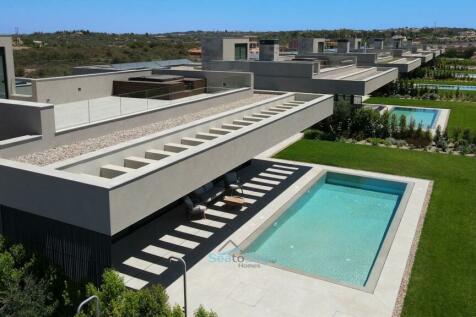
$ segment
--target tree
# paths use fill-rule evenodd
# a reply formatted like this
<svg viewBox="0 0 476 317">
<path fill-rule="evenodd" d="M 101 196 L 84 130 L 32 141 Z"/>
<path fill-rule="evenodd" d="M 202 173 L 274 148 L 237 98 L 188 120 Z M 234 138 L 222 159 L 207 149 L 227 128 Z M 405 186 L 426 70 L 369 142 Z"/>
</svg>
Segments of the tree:
<svg viewBox="0 0 476 317">
<path fill-rule="evenodd" d="M 407 128 L 406 117 L 405 115 L 401 115 L 399 118 L 399 135 L 402 139 L 403 138 L 405 137 Z"/>
<path fill-rule="evenodd" d="M 8 247 L 4 239 L 0 236 L 0 316 L 9 317 L 15 317 L 19 316 L 24 317 L 50 316 L 55 311 L 57 304 L 53 296 L 51 289 L 52 281 L 51 274 L 45 272 L 44 277 L 39 278 L 35 276 L 35 268 L 37 261 L 35 257 L 28 257 L 23 247 L 19 245 L 15 245 Z"/>
</svg>

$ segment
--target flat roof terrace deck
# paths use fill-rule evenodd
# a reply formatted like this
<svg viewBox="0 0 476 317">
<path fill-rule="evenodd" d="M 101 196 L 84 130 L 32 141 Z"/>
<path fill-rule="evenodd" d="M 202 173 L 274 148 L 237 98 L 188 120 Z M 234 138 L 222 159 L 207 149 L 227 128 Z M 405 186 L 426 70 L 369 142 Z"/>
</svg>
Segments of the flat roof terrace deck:
<svg viewBox="0 0 476 317">
<path fill-rule="evenodd" d="M 55 115 L 55 123 L 57 131 L 84 125 L 113 118 L 117 118 L 131 114 L 147 111 L 185 102 L 195 101 L 207 98 L 213 95 L 213 93 L 203 93 L 201 94 L 182 98 L 174 100 L 166 100 L 139 98 L 135 98 L 115 96 L 111 96 L 80 101 L 54 105 Z"/>
<path fill-rule="evenodd" d="M 322 69 L 319 73 L 313 76 L 313 78 L 322 79 L 334 79 L 338 80 L 359 72 L 365 71 L 370 68 L 366 67 L 357 67 L 353 65 L 349 65 L 351 66 L 331 67 Z"/>
<path fill-rule="evenodd" d="M 249 104 L 266 100 L 276 96 L 275 94 L 267 93 L 254 93 L 251 97 L 209 108 L 204 110 L 192 112 L 170 119 L 162 120 L 149 124 L 129 129 L 119 131 L 96 137 L 74 142 L 42 151 L 30 153 L 12 158 L 17 161 L 42 166 L 47 165 L 94 151 L 120 143 L 138 138 L 196 120 L 200 119 Z M 159 103 L 163 100 L 157 100 Z"/>
</svg>

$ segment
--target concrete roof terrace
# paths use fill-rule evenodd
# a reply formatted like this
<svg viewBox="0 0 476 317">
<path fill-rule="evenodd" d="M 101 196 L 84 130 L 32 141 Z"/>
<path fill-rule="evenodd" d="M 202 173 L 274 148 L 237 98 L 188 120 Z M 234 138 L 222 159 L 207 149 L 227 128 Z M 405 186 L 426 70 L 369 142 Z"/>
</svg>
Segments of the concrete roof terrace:
<svg viewBox="0 0 476 317">
<path fill-rule="evenodd" d="M 407 73 L 421 66 L 421 58 L 410 58 L 394 56 L 392 50 L 384 50 L 374 51 L 370 50 L 367 52 L 360 50 L 358 51 L 351 51 L 348 53 L 307 53 L 298 55 L 298 57 L 321 58 L 325 58 L 329 56 L 351 57 L 356 58 L 356 62 L 357 66 L 374 67 L 397 67 L 400 73 Z M 320 71 L 323 72 L 327 69 L 325 68 Z"/>
<path fill-rule="evenodd" d="M 195 110 L 189 109 L 187 111 L 168 118 L 162 115 L 152 122 L 102 135 L 81 140 L 77 140 L 63 145 L 53 147 L 40 151 L 28 153 L 10 158 L 20 162 L 42 166 L 73 158 L 82 155 L 124 142 L 132 140 L 149 135 L 187 123 L 247 105 L 267 100 L 276 96 L 276 94 L 264 92 L 256 92 L 249 95 L 245 95 L 234 101 L 226 102 L 226 100 L 217 104 L 211 104 L 210 107 Z M 118 97 L 105 97 L 106 101 L 112 98 L 113 105 Z M 160 103 L 169 101 L 164 101 L 154 100 Z"/>
<path fill-rule="evenodd" d="M 162 108 L 206 99 L 221 92 L 232 91 L 223 89 L 222 91 L 218 90 L 213 92 L 201 93 L 197 95 L 185 97 L 174 100 L 165 100 L 145 98 L 136 98 L 116 96 L 111 96 L 58 104 L 54 105 L 55 115 L 55 123 L 57 131 L 60 131 L 110 119 L 124 117 L 128 115 Z"/>
<path fill-rule="evenodd" d="M 248 73 L 159 70 L 140 70 L 49 78 L 32 81 L 33 94 L 28 98 L 36 102 L 7 100 L 1 102 L 0 115 L 0 157 L 8 158 L 28 154 L 85 140 L 166 120 L 172 120 L 187 114 L 191 115 L 213 108 L 220 112 L 220 107 L 228 104 L 232 107 L 240 104 L 253 96 L 253 75 Z M 113 85 L 116 81 L 123 82 L 132 77 L 143 76 L 151 76 L 153 72 L 160 75 L 172 75 L 201 80 L 207 83 L 205 87 L 190 90 L 173 92 L 162 95 L 162 90 L 153 89 L 129 94 L 113 95 Z M 47 103 L 39 103 L 40 99 Z"/>
<path fill-rule="evenodd" d="M 208 61 L 203 63 L 203 68 L 209 70 L 232 71 L 253 72 L 254 76 L 255 88 L 269 90 L 296 91 L 314 93 L 339 94 L 352 95 L 367 95 L 377 89 L 398 78 L 398 69 L 386 67 L 374 67 L 356 66 L 354 57 L 348 56 L 341 59 L 342 63 L 336 62 L 330 62 L 321 58 L 316 58 L 309 60 L 271 61 L 224 61 L 220 60 Z"/>
<path fill-rule="evenodd" d="M 246 162 L 263 151 L 331 115 L 333 110 L 333 96 L 295 93 L 280 93 L 271 98 L 226 111 L 136 139 L 125 142 L 48 166 L 40 167 L 0 158 L 0 193 L 0 204 L 109 236 L 114 235 L 208 182 Z"/>
</svg>

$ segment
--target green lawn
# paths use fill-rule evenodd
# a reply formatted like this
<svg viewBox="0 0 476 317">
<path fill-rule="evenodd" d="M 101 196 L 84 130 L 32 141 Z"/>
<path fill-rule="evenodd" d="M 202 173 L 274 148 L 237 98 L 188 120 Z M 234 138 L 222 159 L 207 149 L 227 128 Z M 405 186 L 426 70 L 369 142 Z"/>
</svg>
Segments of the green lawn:
<svg viewBox="0 0 476 317">
<path fill-rule="evenodd" d="M 325 141 L 301 140 L 276 155 L 277 158 L 337 166 L 434 180 L 434 187 L 411 277 L 402 315 L 409 317 L 443 316 L 447 317 L 465 316 L 476 316 L 476 158 L 368 146 Z"/>
<path fill-rule="evenodd" d="M 476 86 L 476 80 L 474 81 L 453 80 L 442 80 L 422 79 L 415 79 L 417 80 L 411 80 L 415 83 L 428 84 L 450 85 L 470 86 Z"/>
<path fill-rule="evenodd" d="M 448 126 L 448 130 L 451 132 L 454 128 L 459 128 L 463 129 L 468 128 L 476 132 L 476 102 L 463 102 L 441 101 L 406 99 L 395 98 L 377 97 L 372 97 L 366 103 L 394 105 L 411 106 L 417 106 L 435 108 L 443 108 L 451 110 Z"/>
</svg>

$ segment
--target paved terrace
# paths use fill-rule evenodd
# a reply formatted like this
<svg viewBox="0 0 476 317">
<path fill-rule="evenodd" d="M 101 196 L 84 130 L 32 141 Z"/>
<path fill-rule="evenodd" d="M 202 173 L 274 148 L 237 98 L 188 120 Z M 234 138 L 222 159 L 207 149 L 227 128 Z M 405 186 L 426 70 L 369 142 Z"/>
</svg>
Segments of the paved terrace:
<svg viewBox="0 0 476 317">
<path fill-rule="evenodd" d="M 206 109 L 198 112 L 191 112 L 181 116 L 130 129 L 115 132 L 98 137 L 88 139 L 45 150 L 16 157 L 13 160 L 36 165 L 43 166 L 91 152 L 134 139 L 187 123 L 219 113 L 246 105 L 266 100 L 277 95 L 262 93 L 254 93 L 252 97 Z"/>
<path fill-rule="evenodd" d="M 117 118 L 126 115 L 150 110 L 181 103 L 200 100 L 212 96 L 212 93 L 204 93 L 202 94 L 186 97 L 175 100 L 165 100 L 111 96 L 99 98 L 55 105 L 54 109 L 55 113 L 55 124 L 57 131 L 113 118 Z"/>
<path fill-rule="evenodd" d="M 190 269 L 262 209 L 307 172 L 310 167 L 286 164 L 279 164 L 262 160 L 254 160 L 251 165 L 239 171 L 239 176 L 244 188 L 244 197 L 247 203 L 245 207 L 230 208 L 223 202 L 221 197 L 210 203 L 206 215 L 206 219 L 188 220 L 183 206 L 178 207 L 155 219 L 126 237 L 114 243 L 113 248 L 113 266 L 124 279 L 126 285 L 134 289 L 140 289 L 146 286 L 157 283 L 168 286 L 180 277 L 183 271 L 180 264 L 168 262 L 168 256 L 174 256 L 183 257 Z"/>
</svg>

